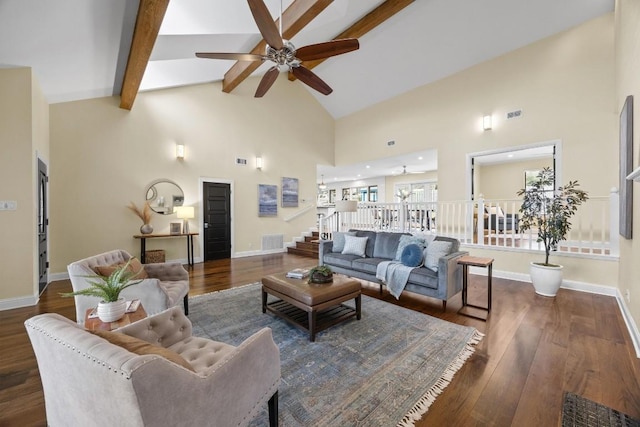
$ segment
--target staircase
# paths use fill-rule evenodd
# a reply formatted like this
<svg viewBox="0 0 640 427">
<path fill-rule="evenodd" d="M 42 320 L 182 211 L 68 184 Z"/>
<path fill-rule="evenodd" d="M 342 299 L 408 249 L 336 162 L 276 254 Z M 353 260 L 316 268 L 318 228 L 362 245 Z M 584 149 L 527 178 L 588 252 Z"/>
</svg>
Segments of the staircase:
<svg viewBox="0 0 640 427">
<path fill-rule="evenodd" d="M 317 231 L 313 231 L 311 236 L 304 236 L 304 241 L 297 241 L 295 247 L 288 247 L 287 249 L 288 253 L 313 258 L 317 260 L 319 256 L 319 234 Z"/>
</svg>

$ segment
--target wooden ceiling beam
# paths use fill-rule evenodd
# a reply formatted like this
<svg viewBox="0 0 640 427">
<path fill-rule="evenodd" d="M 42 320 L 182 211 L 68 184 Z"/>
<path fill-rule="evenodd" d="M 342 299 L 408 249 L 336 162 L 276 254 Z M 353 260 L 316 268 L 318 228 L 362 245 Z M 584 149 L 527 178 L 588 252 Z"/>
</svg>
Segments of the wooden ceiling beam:
<svg viewBox="0 0 640 427">
<path fill-rule="evenodd" d="M 122 85 L 120 108 L 131 110 L 136 97 L 147 65 L 162 22 L 170 0 L 140 0 L 131 46 Z"/>
<path fill-rule="evenodd" d="M 308 24 L 329 5 L 334 1 L 332 0 L 295 0 L 282 14 L 283 27 L 282 25 L 283 38 L 289 40 Z M 234 89 L 263 63 L 259 61 L 248 62 L 246 61 L 238 61 L 225 73 L 222 90 L 228 94 Z M 265 41 L 263 40 L 251 50 L 251 54 L 264 54 L 266 45 Z M 279 25 L 278 19 L 275 25 Z"/>
<path fill-rule="evenodd" d="M 370 12 L 350 27 L 335 37 L 333 40 L 349 38 L 356 38 L 358 39 L 387 20 L 416 0 L 387 0 Z M 314 68 L 329 58 L 319 60 L 305 61 L 303 65 L 310 70 Z M 293 82 L 296 78 L 290 71 L 287 78 Z"/>
</svg>

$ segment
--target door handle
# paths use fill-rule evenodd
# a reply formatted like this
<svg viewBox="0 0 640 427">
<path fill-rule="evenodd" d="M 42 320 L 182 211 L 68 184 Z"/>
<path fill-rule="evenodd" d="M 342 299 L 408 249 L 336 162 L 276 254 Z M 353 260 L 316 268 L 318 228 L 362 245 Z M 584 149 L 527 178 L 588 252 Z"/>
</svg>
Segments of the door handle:
<svg viewBox="0 0 640 427">
<path fill-rule="evenodd" d="M 204 229 L 208 229 L 209 227 L 209 225 L 206 221 L 203 226 L 204 226 Z"/>
</svg>

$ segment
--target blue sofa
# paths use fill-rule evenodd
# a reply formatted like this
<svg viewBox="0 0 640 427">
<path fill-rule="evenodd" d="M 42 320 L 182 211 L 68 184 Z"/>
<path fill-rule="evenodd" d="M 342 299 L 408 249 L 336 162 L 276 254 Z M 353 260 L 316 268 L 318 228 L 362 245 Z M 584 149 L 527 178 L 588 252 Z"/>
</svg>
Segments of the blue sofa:
<svg viewBox="0 0 640 427">
<path fill-rule="evenodd" d="M 337 252 L 333 252 L 333 240 L 320 240 L 319 253 L 319 265 L 329 265 L 333 271 L 337 273 L 379 284 L 381 294 L 384 284 L 376 278 L 377 265 L 383 261 L 389 261 L 395 258 L 400 238 L 404 233 L 395 233 L 360 230 L 351 230 L 358 237 L 368 237 L 364 257 Z M 449 254 L 439 259 L 437 273 L 423 266 L 413 269 L 404 291 L 412 292 L 442 300 L 443 304 L 443 310 L 446 310 L 446 301 L 462 290 L 462 266 L 457 264 L 457 259 L 469 253 L 459 250 L 459 240 L 452 238 L 437 236 L 434 240 L 451 242 L 452 246 Z"/>
</svg>

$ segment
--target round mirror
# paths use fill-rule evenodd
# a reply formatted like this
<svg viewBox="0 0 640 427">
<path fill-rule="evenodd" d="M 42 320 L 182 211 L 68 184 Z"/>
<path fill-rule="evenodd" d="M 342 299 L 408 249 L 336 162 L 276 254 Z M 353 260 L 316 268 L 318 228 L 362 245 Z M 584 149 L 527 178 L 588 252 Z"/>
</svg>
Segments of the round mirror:
<svg viewBox="0 0 640 427">
<path fill-rule="evenodd" d="M 174 213 L 174 207 L 183 205 L 184 201 L 184 194 L 179 185 L 172 181 L 167 179 L 158 179 L 149 184 L 146 191 L 146 200 L 154 212 L 165 215 L 169 215 Z"/>
</svg>

